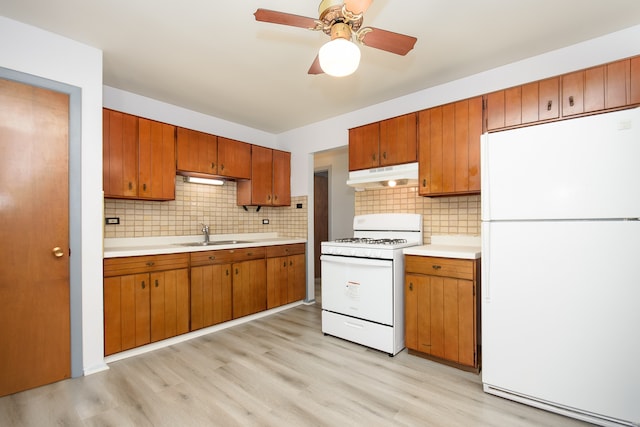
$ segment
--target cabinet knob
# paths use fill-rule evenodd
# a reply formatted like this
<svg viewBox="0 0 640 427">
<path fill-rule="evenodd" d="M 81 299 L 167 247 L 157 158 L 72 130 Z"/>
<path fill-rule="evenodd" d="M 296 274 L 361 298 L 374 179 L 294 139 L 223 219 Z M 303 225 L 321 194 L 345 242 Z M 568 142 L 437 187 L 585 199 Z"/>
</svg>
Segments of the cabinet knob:
<svg viewBox="0 0 640 427">
<path fill-rule="evenodd" d="M 221 164 L 220 167 L 221 170 L 224 170 L 224 164 Z"/>
<path fill-rule="evenodd" d="M 293 263 L 291 260 L 289 264 L 291 267 L 293 264 Z"/>
<path fill-rule="evenodd" d="M 151 267 L 155 265 L 155 262 L 151 261 L 150 261 L 145 264 L 149 267 Z"/>
<path fill-rule="evenodd" d="M 574 98 L 575 97 L 571 96 L 569 98 L 569 104 L 572 108 L 574 105 Z"/>
<path fill-rule="evenodd" d="M 251 256 L 254 254 L 252 252 L 248 252 L 247 255 L 247 256 Z"/>
<path fill-rule="evenodd" d="M 145 289 L 146 286 L 145 281 L 142 281 L 141 284 L 141 288 L 144 289 Z"/>
<path fill-rule="evenodd" d="M 376 161 L 376 156 L 375 152 L 372 156 L 372 160 L 375 161 Z"/>
<path fill-rule="evenodd" d="M 157 279 L 155 281 L 155 287 L 158 288 L 159 287 L 159 283 Z"/>
<path fill-rule="evenodd" d="M 413 284 L 411 281 L 409 284 L 409 290 L 412 291 L 413 291 Z"/>
<path fill-rule="evenodd" d="M 387 160 L 385 159 L 387 159 L 387 155 L 386 151 L 384 152 L 383 153 L 383 159 Z"/>
<path fill-rule="evenodd" d="M 422 182 L 422 186 L 425 187 L 426 187 L 426 179 L 423 179 Z"/>
<path fill-rule="evenodd" d="M 132 182 L 129 182 L 128 185 L 129 190 L 132 190 L 133 189 L 133 185 Z"/>
<path fill-rule="evenodd" d="M 551 111 L 552 107 L 552 100 L 549 100 L 547 104 L 547 111 Z"/>
<path fill-rule="evenodd" d="M 215 164 L 213 161 L 211 164 L 211 169 L 215 169 Z"/>
<path fill-rule="evenodd" d="M 146 183 L 143 183 L 143 191 L 145 191 L 146 193 L 147 189 Z"/>
<path fill-rule="evenodd" d="M 437 270 L 441 269 L 441 266 L 440 265 L 434 265 L 431 267 L 435 270 Z"/>
<path fill-rule="evenodd" d="M 238 272 L 239 274 L 237 267 L 235 270 L 235 274 L 238 275 Z"/>
<path fill-rule="evenodd" d="M 212 261 L 216 259 L 216 257 L 214 256 L 209 256 L 209 260 L 213 260 Z"/>
<path fill-rule="evenodd" d="M 229 276 L 229 271 L 230 270 L 226 269 L 226 276 Z"/>
</svg>

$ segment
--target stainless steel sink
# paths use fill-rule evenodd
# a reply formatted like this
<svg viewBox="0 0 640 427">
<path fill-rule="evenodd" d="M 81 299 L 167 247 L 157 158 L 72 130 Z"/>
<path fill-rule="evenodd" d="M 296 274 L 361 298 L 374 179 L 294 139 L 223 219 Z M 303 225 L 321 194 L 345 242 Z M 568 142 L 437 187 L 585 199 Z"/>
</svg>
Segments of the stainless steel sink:
<svg viewBox="0 0 640 427">
<path fill-rule="evenodd" d="M 241 240 L 226 240 L 222 241 L 218 241 L 200 242 L 193 242 L 178 244 L 180 246 L 187 246 L 192 247 L 205 246 L 228 245 L 238 244 L 251 243 L 251 241 Z"/>
</svg>

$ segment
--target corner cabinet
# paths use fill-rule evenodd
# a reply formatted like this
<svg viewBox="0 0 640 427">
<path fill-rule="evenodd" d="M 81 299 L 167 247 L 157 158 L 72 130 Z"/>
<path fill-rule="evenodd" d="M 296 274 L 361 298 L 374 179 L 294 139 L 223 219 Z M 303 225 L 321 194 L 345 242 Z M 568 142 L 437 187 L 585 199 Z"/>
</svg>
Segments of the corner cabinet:
<svg viewBox="0 0 640 427">
<path fill-rule="evenodd" d="M 478 194 L 480 190 L 480 139 L 482 131 L 482 97 L 476 97 L 471 99 L 460 101 L 418 112 L 419 196 L 442 196 L 464 194 Z"/>
<path fill-rule="evenodd" d="M 123 198 L 149 200 L 175 200 L 175 177 L 176 173 L 175 150 L 175 126 L 146 119 L 103 108 L 103 186 L 106 198 Z"/>
<path fill-rule="evenodd" d="M 160 255 L 104 259 L 104 335 L 105 355 L 111 354 L 175 336 L 189 331 L 189 254 L 184 254 Z"/>
<path fill-rule="evenodd" d="M 411 353 L 445 363 L 468 371 L 479 372 L 480 368 L 479 357 L 479 296 L 480 260 L 474 260 L 405 255 L 405 344 Z"/>
<path fill-rule="evenodd" d="M 290 179 L 291 171 L 290 160 L 291 156 L 289 152 L 272 149 L 253 145 L 251 148 L 251 180 L 239 181 L 237 185 L 237 204 L 245 206 L 290 206 L 291 202 Z"/>
<path fill-rule="evenodd" d="M 355 128 L 349 129 L 349 170 L 352 171 L 413 162 L 417 161 L 416 112 L 373 123 Z"/>
</svg>

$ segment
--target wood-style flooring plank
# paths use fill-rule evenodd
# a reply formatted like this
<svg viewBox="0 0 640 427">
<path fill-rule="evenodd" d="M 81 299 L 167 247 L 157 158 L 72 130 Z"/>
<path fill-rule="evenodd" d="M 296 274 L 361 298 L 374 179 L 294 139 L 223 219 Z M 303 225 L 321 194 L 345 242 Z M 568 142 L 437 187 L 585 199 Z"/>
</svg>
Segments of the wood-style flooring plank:
<svg viewBox="0 0 640 427">
<path fill-rule="evenodd" d="M 578 426 L 584 423 L 486 394 L 482 390 L 481 377 L 402 352 L 392 358 L 386 354 L 321 333 L 321 306 L 303 305 L 260 319 L 138 356 L 112 363 L 109 370 L 85 377 L 65 381 L 0 398 L 0 425 L 23 427 L 51 425 L 86 426 L 375 426 L 381 425 L 414 426 Z"/>
</svg>

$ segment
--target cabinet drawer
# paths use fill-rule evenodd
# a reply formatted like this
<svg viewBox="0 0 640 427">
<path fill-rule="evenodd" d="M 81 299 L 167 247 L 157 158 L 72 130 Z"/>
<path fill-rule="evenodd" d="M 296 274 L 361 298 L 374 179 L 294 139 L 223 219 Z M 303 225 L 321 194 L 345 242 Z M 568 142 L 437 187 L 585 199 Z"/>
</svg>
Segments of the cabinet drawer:
<svg viewBox="0 0 640 427">
<path fill-rule="evenodd" d="M 267 258 L 280 257 L 298 254 L 305 254 L 305 246 L 304 242 L 299 244 L 292 244 L 286 245 L 270 246 L 266 248 L 266 254 Z"/>
<path fill-rule="evenodd" d="M 224 264 L 247 260 L 260 259 L 265 257 L 265 247 L 251 247 L 253 248 L 230 249 L 199 252 L 191 252 L 191 266 L 197 266 L 219 264 Z"/>
<path fill-rule="evenodd" d="M 430 257 L 407 255 L 405 258 L 405 271 L 408 273 L 414 273 L 430 275 L 457 278 L 471 280 L 475 280 L 475 260 L 469 260 L 448 258 Z"/>
<path fill-rule="evenodd" d="M 180 254 L 154 255 L 116 258 L 110 258 L 104 259 L 104 277 L 108 277 L 142 273 L 169 270 L 187 268 L 189 264 L 189 253 L 182 253 Z"/>
</svg>

